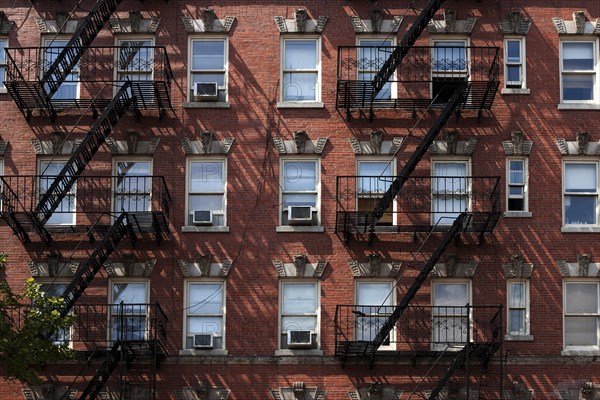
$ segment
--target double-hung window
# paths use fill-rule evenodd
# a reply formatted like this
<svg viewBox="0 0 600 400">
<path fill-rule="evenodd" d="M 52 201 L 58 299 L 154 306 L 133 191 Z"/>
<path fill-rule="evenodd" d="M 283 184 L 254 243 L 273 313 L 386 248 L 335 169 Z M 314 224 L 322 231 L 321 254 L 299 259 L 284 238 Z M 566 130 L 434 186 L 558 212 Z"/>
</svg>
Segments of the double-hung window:
<svg viewBox="0 0 600 400">
<path fill-rule="evenodd" d="M 52 216 L 48 219 L 47 224 L 52 225 L 71 225 L 75 224 L 76 214 L 76 183 L 69 188 L 65 195 L 60 201 Z M 40 160 L 38 167 L 39 169 L 39 185 L 40 199 L 46 194 L 66 164 L 67 160 L 61 161 L 56 160 Z M 58 201 L 58 198 L 52 197 L 51 201 Z"/>
<path fill-rule="evenodd" d="M 598 196 L 599 192 L 598 185 L 598 162 L 568 161 L 564 162 L 563 177 L 564 225 L 598 225 Z"/>
<path fill-rule="evenodd" d="M 564 282 L 564 344 L 565 350 L 599 350 L 599 321 L 600 317 L 599 292 L 599 282 L 574 282 Z"/>
<path fill-rule="evenodd" d="M 511 336 L 522 336 L 529 335 L 529 281 L 525 280 L 513 281 L 512 280 L 507 282 L 508 299 L 508 311 L 507 315 L 508 319 L 508 334 Z"/>
<path fill-rule="evenodd" d="M 281 202 L 282 206 L 281 219 L 281 225 L 319 225 L 319 191 L 320 185 L 319 176 L 320 168 L 318 159 L 312 160 L 302 160 L 282 160 L 282 170 Z"/>
<path fill-rule="evenodd" d="M 593 102 L 598 100 L 597 93 L 597 45 L 595 41 L 563 41 L 561 44 L 561 83 L 562 87 L 561 96 L 561 102 Z"/>
<path fill-rule="evenodd" d="M 320 84 L 320 39 L 302 38 L 284 38 L 281 45 L 282 51 L 282 102 L 317 102 L 321 101 Z"/>
<path fill-rule="evenodd" d="M 456 88 L 467 80 L 469 65 L 469 52 L 467 46 L 467 40 L 434 40 L 432 51 L 432 98 L 435 104 L 440 104 L 447 103 L 453 95 Z"/>
<path fill-rule="evenodd" d="M 319 301 L 319 286 L 318 282 L 294 282 L 282 281 L 280 288 L 280 348 L 284 349 L 302 347 L 315 349 L 319 347 L 319 314 L 320 310 Z"/>
<path fill-rule="evenodd" d="M 115 161 L 115 167 L 116 175 L 113 182 L 114 210 L 116 213 L 125 212 L 146 212 L 151 211 L 151 191 L 152 187 L 151 168 L 151 161 L 129 161 Z"/>
<path fill-rule="evenodd" d="M 507 161 L 507 211 L 528 211 L 527 196 L 527 158 L 514 158 L 516 159 L 509 158 Z"/>
<path fill-rule="evenodd" d="M 395 164 L 395 160 L 358 160 L 357 165 L 357 211 L 362 212 L 373 212 L 378 203 L 392 184 Z M 395 218 L 394 211 L 396 206 L 395 201 L 386 211 L 380 220 L 380 225 L 389 225 L 393 224 Z M 365 221 L 357 221 L 364 226 Z"/>
<path fill-rule="evenodd" d="M 188 207 L 187 226 L 199 225 L 210 226 L 226 226 L 226 161 L 223 159 L 205 159 L 203 160 L 188 160 L 188 185 L 187 189 L 188 193 L 188 197 L 187 201 Z"/>
<path fill-rule="evenodd" d="M 117 77 L 118 81 L 122 84 L 127 80 L 134 81 L 152 81 L 154 68 L 154 54 L 153 39 L 141 39 L 136 39 L 118 40 Z"/>
<path fill-rule="evenodd" d="M 7 64 L 6 54 L 5 49 L 8 48 L 8 40 L 5 38 L 0 38 L 0 93 L 5 92 L 6 88 L 4 82 L 7 78 L 6 72 Z"/>
<path fill-rule="evenodd" d="M 69 73 L 56 92 L 52 97 L 52 100 L 70 100 L 79 98 L 79 85 L 80 75 L 79 66 L 77 63 Z M 41 73 L 42 77 L 47 72 L 61 53 L 68 43 L 69 39 L 54 39 L 46 38 L 44 41 L 43 67 Z M 59 64 L 57 68 L 62 68 Z"/>
<path fill-rule="evenodd" d="M 111 289 L 111 294 L 112 304 L 110 308 L 110 341 L 124 340 L 129 341 L 146 340 L 149 332 L 148 321 L 149 306 L 148 299 L 148 286 L 146 282 L 112 282 Z"/>
<path fill-rule="evenodd" d="M 470 317 L 468 308 L 466 307 L 470 302 L 471 293 L 470 282 L 435 282 L 432 288 L 433 306 L 432 315 L 433 319 L 432 344 L 433 349 L 440 350 L 450 347 L 461 347 L 467 342 L 468 330 L 472 328 L 469 323 Z"/>
<path fill-rule="evenodd" d="M 358 52 L 358 80 L 363 82 L 365 89 L 371 87 L 371 82 L 380 70 L 390 55 L 393 50 L 393 41 L 390 39 L 361 39 L 358 40 L 359 47 Z M 375 100 L 396 98 L 395 90 L 396 85 L 389 81 L 384 84 L 382 89 L 377 96 Z M 396 78 L 390 78 L 393 80 Z"/>
<path fill-rule="evenodd" d="M 185 343 L 185 349 L 202 349 L 206 350 L 217 349 L 224 349 L 224 320 L 225 312 L 224 306 L 225 298 L 223 281 L 213 281 L 207 282 L 189 281 L 187 285 L 186 326 L 185 330 L 186 334 Z"/>
<path fill-rule="evenodd" d="M 505 83 L 505 88 L 510 89 L 526 89 L 525 70 L 525 40 L 524 36 L 519 38 L 506 38 L 504 42 L 504 55 L 505 67 L 504 71 Z"/>
<path fill-rule="evenodd" d="M 227 78 L 228 42 L 227 38 L 192 38 L 190 44 L 191 64 L 189 81 L 190 83 L 190 99 L 196 102 L 211 101 L 227 102 Z"/>
<path fill-rule="evenodd" d="M 356 306 L 355 309 L 355 340 L 364 341 L 373 341 L 393 311 L 395 302 L 395 286 L 393 281 L 357 281 L 355 287 Z M 395 342 L 395 332 L 393 329 L 388 336 L 384 340 L 381 350 L 390 350 Z"/>
<path fill-rule="evenodd" d="M 68 283 L 62 282 L 53 282 L 51 283 L 41 283 L 40 289 L 44 297 L 51 297 L 60 298 L 69 285 Z M 71 341 L 71 328 L 67 328 L 65 329 L 61 329 L 51 335 L 50 339 L 54 345 L 61 346 L 66 345 L 70 345 Z"/>
<path fill-rule="evenodd" d="M 451 160 L 447 161 L 433 161 L 432 194 L 432 209 L 432 224 L 451 225 L 460 213 L 464 212 L 470 208 L 470 199 L 469 162 L 465 160 Z"/>
</svg>

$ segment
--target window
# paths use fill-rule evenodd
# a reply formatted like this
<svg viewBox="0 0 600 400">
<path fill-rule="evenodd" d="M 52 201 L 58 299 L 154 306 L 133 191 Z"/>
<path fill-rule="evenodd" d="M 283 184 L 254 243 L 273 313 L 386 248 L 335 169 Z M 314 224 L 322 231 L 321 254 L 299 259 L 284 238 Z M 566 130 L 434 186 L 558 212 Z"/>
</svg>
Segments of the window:
<svg viewBox="0 0 600 400">
<path fill-rule="evenodd" d="M 6 87 L 4 83 L 7 77 L 6 72 L 7 66 L 7 62 L 5 49 L 8 48 L 8 40 L 4 38 L 0 38 L 0 92 L 6 92 Z"/>
<path fill-rule="evenodd" d="M 391 39 L 361 39 L 358 40 L 359 49 L 358 52 L 358 80 L 365 81 L 366 87 L 370 87 L 371 82 L 389 57 L 392 50 L 393 42 Z M 387 81 L 375 99 L 390 99 L 396 97 L 396 85 L 389 81 Z M 392 81 L 396 78 L 391 78 Z"/>
<path fill-rule="evenodd" d="M 599 349 L 599 341 L 598 336 L 599 328 L 598 324 L 600 315 L 599 298 L 599 286 L 598 282 L 564 282 L 564 343 L 565 349 L 577 350 L 582 349 Z"/>
<path fill-rule="evenodd" d="M 448 347 L 462 347 L 466 343 L 469 324 L 469 315 L 466 305 L 470 303 L 470 282 L 439 282 L 433 284 L 432 290 L 433 302 L 433 319 L 432 346 L 434 350 L 442 350 Z"/>
<path fill-rule="evenodd" d="M 432 203 L 433 208 L 432 221 L 433 224 L 448 225 L 452 224 L 459 214 L 470 208 L 469 196 L 470 190 L 470 183 L 468 177 L 469 164 L 468 161 L 433 161 Z"/>
<path fill-rule="evenodd" d="M 467 80 L 468 72 L 468 57 L 467 40 L 433 40 L 432 85 L 432 96 L 434 104 L 443 104 L 448 102 L 454 93 L 455 89 L 461 84 Z"/>
<path fill-rule="evenodd" d="M 514 89 L 522 89 L 526 88 L 525 71 L 525 38 L 506 38 L 504 42 L 504 56 L 505 68 L 504 72 L 505 82 L 505 88 Z"/>
<path fill-rule="evenodd" d="M 298 347 L 311 348 L 315 349 L 318 348 L 319 328 L 319 296 L 318 291 L 319 287 L 318 282 L 281 282 L 280 291 L 280 348 L 285 349 Z"/>
<path fill-rule="evenodd" d="M 186 349 L 224 349 L 224 303 L 225 299 L 224 288 L 224 283 L 222 282 L 187 282 L 186 324 L 185 333 L 186 331 L 185 346 Z M 196 336 L 196 344 L 194 341 L 196 335 L 203 335 L 203 340 L 199 340 Z M 206 340 L 206 335 L 212 336 L 212 339 Z"/>
<path fill-rule="evenodd" d="M 282 39 L 282 97 L 283 101 L 298 102 L 317 102 L 321 100 L 320 87 L 320 39 Z"/>
<path fill-rule="evenodd" d="M 561 42 L 561 71 L 562 83 L 561 101 L 566 102 L 590 102 L 597 100 L 596 87 L 597 64 L 596 55 L 596 42 L 588 41 L 582 41 L 578 42 Z"/>
<path fill-rule="evenodd" d="M 390 187 L 393 180 L 395 165 L 395 159 L 391 160 L 358 160 L 357 165 L 357 170 L 358 174 L 357 181 L 357 211 L 362 212 L 373 212 L 379 201 Z M 381 225 L 393 225 L 395 218 L 394 212 L 396 205 L 394 201 L 394 204 L 388 208 L 378 223 Z M 359 221 L 359 225 L 364 225 L 366 221 Z"/>
<path fill-rule="evenodd" d="M 355 294 L 357 307 L 356 306 L 355 329 L 355 340 L 374 341 L 381 328 L 395 308 L 395 287 L 394 282 L 390 281 L 381 282 L 373 281 L 357 281 Z M 392 331 L 388 337 L 387 336 L 379 350 L 391 350 L 395 339 L 395 331 Z"/>
<path fill-rule="evenodd" d="M 154 56 L 153 39 L 141 39 L 136 39 L 118 40 L 118 43 L 117 78 L 121 86 L 126 80 L 135 81 L 149 81 L 153 80 L 154 61 Z"/>
<path fill-rule="evenodd" d="M 210 39 L 191 39 L 190 45 L 191 49 L 190 74 L 190 98 L 194 101 L 212 101 L 227 102 L 227 79 L 228 53 L 227 38 L 212 38 Z M 216 99 L 210 97 L 211 94 L 204 91 L 196 92 L 197 83 L 204 83 L 216 85 L 218 90 Z M 206 86 L 206 90 L 212 89 Z"/>
<path fill-rule="evenodd" d="M 60 202 L 58 206 L 50 218 L 48 219 L 47 224 L 52 225 L 71 225 L 75 224 L 76 216 L 76 184 L 73 185 Z M 47 160 L 42 160 L 39 162 L 40 180 L 39 184 L 40 198 L 49 190 L 52 184 L 67 163 L 66 160 L 60 161 L 55 159 L 51 161 Z"/>
<path fill-rule="evenodd" d="M 508 334 L 512 336 L 520 336 L 529 335 L 529 281 L 509 281 L 507 289 L 508 293 L 508 326 Z"/>
<path fill-rule="evenodd" d="M 564 225 L 597 225 L 598 223 L 598 165 L 596 162 L 564 162 L 563 188 L 564 206 Z"/>
<path fill-rule="evenodd" d="M 188 160 L 188 225 L 201 225 L 226 226 L 226 165 L 225 160 L 207 160 L 203 161 L 193 160 Z M 202 218 L 195 218 L 200 214 Z"/>
<path fill-rule="evenodd" d="M 112 304 L 110 308 L 110 317 L 111 325 L 110 340 L 114 341 L 119 340 L 146 340 L 149 328 L 147 324 L 148 308 L 148 288 L 146 282 L 113 282 L 111 294 Z"/>
<path fill-rule="evenodd" d="M 116 213 L 125 212 L 146 212 L 151 211 L 151 191 L 152 187 L 151 170 L 151 161 L 115 161 L 116 178 L 113 183 L 114 207 Z"/>
<path fill-rule="evenodd" d="M 60 100 L 79 99 L 79 66 L 75 65 L 52 97 L 52 100 Z M 41 74 L 45 74 L 69 42 L 69 39 L 54 39 L 46 38 L 44 41 L 44 58 L 43 67 Z"/>
<path fill-rule="evenodd" d="M 43 293 L 43 297 L 53 297 L 60 298 L 63 294 L 69 285 L 69 283 L 57 282 L 51 283 L 42 283 L 40 288 Z M 53 344 L 58 346 L 65 345 L 70 345 L 71 341 L 71 329 L 61 329 L 57 332 L 54 332 L 50 338 Z"/>
<path fill-rule="evenodd" d="M 318 160 L 282 160 L 282 170 L 281 202 L 282 206 L 281 219 L 281 225 L 319 225 L 319 190 L 320 186 L 319 177 L 320 168 Z M 310 207 L 310 212 L 308 212 L 308 207 Z"/>
<path fill-rule="evenodd" d="M 507 211 L 528 211 L 527 196 L 527 159 L 521 158 L 519 159 L 507 159 Z"/>
</svg>

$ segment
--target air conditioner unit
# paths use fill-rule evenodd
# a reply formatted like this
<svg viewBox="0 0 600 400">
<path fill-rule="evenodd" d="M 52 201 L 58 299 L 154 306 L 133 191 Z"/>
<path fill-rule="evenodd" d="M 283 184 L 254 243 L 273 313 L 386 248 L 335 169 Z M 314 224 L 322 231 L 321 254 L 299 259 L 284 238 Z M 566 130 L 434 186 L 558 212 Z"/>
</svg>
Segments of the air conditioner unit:
<svg viewBox="0 0 600 400">
<path fill-rule="evenodd" d="M 313 332 L 309 330 L 287 330 L 287 342 L 288 348 L 304 348 L 312 346 L 312 338 Z"/>
<path fill-rule="evenodd" d="M 216 101 L 218 98 L 218 83 L 214 82 L 196 82 L 194 86 L 194 97 L 196 101 Z"/>
<path fill-rule="evenodd" d="M 194 335 L 193 336 L 193 347 L 195 348 L 208 349 L 212 349 L 213 347 L 213 335 L 211 334 L 196 334 Z"/>
<path fill-rule="evenodd" d="M 291 225 L 310 225 L 312 222 L 312 206 L 288 206 L 288 223 Z"/>
<path fill-rule="evenodd" d="M 193 224 L 198 225 L 213 225 L 213 215 L 211 210 L 195 210 L 191 213 L 193 214 L 192 219 Z"/>
</svg>

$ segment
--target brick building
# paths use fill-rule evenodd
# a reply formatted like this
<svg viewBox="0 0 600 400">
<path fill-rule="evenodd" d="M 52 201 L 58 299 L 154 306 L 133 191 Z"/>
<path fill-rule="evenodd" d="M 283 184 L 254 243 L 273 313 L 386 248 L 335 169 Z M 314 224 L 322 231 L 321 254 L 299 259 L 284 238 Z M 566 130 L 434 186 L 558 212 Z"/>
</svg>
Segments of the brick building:
<svg viewBox="0 0 600 400">
<path fill-rule="evenodd" d="M 600 141 L 595 123 L 600 105 L 600 3 L 560 1 L 356 0 L 290 2 L 149 0 L 0 0 L 0 147 L 2 179 L 2 251 L 9 253 L 9 263 L 0 276 L 17 289 L 32 275 L 48 293 L 66 297 L 61 313 L 74 315 L 72 329 L 54 334 L 51 340 L 73 347 L 77 359 L 41 368 L 42 386 L 29 387 L 4 380 L 0 386 L 0 399 L 102 398 L 107 399 L 600 399 L 600 245 Z"/>
</svg>

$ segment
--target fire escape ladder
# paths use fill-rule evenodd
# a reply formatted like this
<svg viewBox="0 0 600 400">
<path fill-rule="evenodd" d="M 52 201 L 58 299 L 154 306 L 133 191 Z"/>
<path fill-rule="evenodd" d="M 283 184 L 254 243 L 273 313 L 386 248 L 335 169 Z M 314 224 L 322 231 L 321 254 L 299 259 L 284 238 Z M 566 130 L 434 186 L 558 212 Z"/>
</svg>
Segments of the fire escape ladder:
<svg viewBox="0 0 600 400">
<path fill-rule="evenodd" d="M 388 336 L 413 298 L 424 282 L 444 252 L 446 248 L 454 238 L 458 234 L 468 225 L 468 214 L 463 211 L 456 219 L 451 227 L 445 234 L 440 243 L 433 252 L 431 256 L 427 261 L 424 266 L 390 316 L 383 324 L 377 335 L 373 341 L 373 345 L 371 349 L 371 361 L 372 361 L 378 348 L 382 345 L 384 341 Z"/>
<path fill-rule="evenodd" d="M 454 359 L 446 371 L 444 375 L 438 382 L 436 386 L 432 391 L 428 398 L 430 400 L 434 400 L 438 399 L 438 396 L 443 388 L 454 373 L 456 369 L 463 365 L 467 359 L 467 355 L 474 351 L 475 347 L 472 343 L 467 343 L 456 355 Z"/>
<path fill-rule="evenodd" d="M 123 212 L 119 216 L 90 256 L 77 271 L 73 279 L 69 285 L 65 290 L 61 297 L 65 299 L 65 302 L 58 310 L 61 316 L 67 316 L 74 305 L 94 278 L 97 273 L 103 266 L 112 252 L 114 251 L 119 243 L 126 234 L 131 234 L 130 224 L 128 220 L 127 213 Z"/>
<path fill-rule="evenodd" d="M 383 65 L 372 81 L 373 90 L 371 94 L 371 108 L 373 101 L 382 89 L 409 51 L 421 34 L 426 28 L 428 24 L 440 8 L 444 0 L 430 0 L 419 15 L 390 56 Z"/>
<path fill-rule="evenodd" d="M 453 95 L 443 109 L 431 128 L 430 128 L 408 160 L 397 177 L 392 183 L 380 201 L 373 214 L 373 220 L 370 226 L 371 233 L 374 232 L 375 226 L 383 215 L 385 211 L 391 204 L 400 191 L 402 187 L 416 167 L 431 145 L 452 114 L 460 105 L 465 100 L 466 85 L 459 85 L 456 89 Z"/>
<path fill-rule="evenodd" d="M 96 372 L 79 398 L 81 400 L 91 400 L 96 399 L 109 378 L 116 368 L 121 360 L 123 349 L 122 351 L 123 344 L 118 340 L 109 351 L 100 367 Z"/>
<path fill-rule="evenodd" d="M 48 98 L 51 98 L 58 90 L 60 86 L 67 77 L 96 37 L 122 0 L 98 0 L 95 4 L 59 55 L 44 73 L 41 81 L 45 88 Z"/>
<path fill-rule="evenodd" d="M 75 183 L 80 174 L 83 172 L 87 165 L 99 149 L 127 109 L 134 99 L 130 94 L 131 82 L 128 81 L 123 84 L 118 92 L 105 109 L 100 117 L 96 120 L 78 148 L 74 152 L 57 177 L 50 186 L 46 193 L 41 198 L 35 210 L 36 214 L 40 215 L 41 224 L 45 224 Z"/>
</svg>

